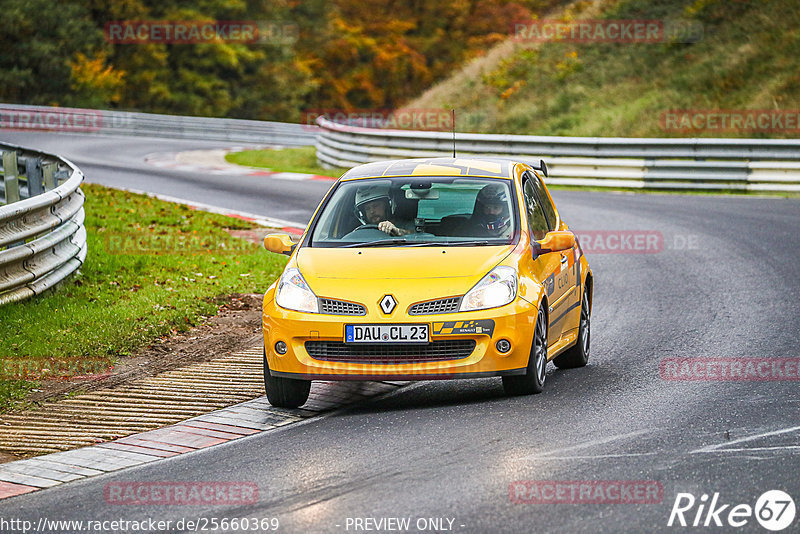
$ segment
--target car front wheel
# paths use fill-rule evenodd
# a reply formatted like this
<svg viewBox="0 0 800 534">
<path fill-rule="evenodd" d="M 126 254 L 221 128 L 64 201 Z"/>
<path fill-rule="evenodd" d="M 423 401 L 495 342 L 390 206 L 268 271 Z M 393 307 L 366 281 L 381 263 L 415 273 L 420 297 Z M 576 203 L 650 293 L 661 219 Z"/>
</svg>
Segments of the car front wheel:
<svg viewBox="0 0 800 534">
<path fill-rule="evenodd" d="M 263 367 L 264 373 L 264 381 L 266 393 L 269 403 L 276 407 L 289 408 L 296 408 L 305 404 L 308 399 L 310 391 L 311 381 L 272 376 L 268 364 L 265 352 L 264 353 Z"/>
<path fill-rule="evenodd" d="M 543 389 L 546 376 L 547 354 L 547 322 L 545 313 L 542 304 L 540 306 L 537 317 L 529 361 L 525 375 L 506 376 L 502 378 L 505 394 L 514 396 L 540 393 Z"/>
</svg>

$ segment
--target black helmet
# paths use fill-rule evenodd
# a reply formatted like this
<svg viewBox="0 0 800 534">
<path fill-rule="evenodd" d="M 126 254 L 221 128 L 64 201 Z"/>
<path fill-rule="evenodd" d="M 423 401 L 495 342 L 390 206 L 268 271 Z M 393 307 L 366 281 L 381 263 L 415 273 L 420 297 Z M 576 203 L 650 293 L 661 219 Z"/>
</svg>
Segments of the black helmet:
<svg viewBox="0 0 800 534">
<path fill-rule="evenodd" d="M 480 226 L 485 230 L 488 235 L 495 236 L 501 235 L 510 226 L 510 219 L 508 197 L 508 190 L 506 186 L 499 183 L 485 185 L 479 192 L 476 198 L 475 206 L 473 216 Z M 486 206 L 496 206 L 501 208 L 500 214 L 486 214 L 484 211 Z"/>
</svg>

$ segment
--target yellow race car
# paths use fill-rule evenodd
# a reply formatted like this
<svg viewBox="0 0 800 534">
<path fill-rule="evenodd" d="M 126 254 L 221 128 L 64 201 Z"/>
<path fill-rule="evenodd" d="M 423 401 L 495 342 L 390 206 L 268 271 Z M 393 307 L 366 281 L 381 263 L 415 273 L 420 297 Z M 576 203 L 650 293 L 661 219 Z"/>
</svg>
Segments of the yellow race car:
<svg viewBox="0 0 800 534">
<path fill-rule="evenodd" d="M 312 380 L 418 380 L 501 376 L 507 395 L 539 393 L 543 388 L 548 360 L 563 368 L 586 366 L 589 355 L 593 275 L 575 237 L 561 218 L 541 178 L 548 173 L 543 161 L 536 166 L 504 159 L 437 158 L 400 160 L 364 164 L 347 171 L 334 185 L 322 201 L 297 245 L 286 235 L 270 235 L 265 238 L 266 249 L 291 256 L 281 277 L 266 292 L 263 303 L 264 377 L 267 397 L 274 406 L 296 407 L 306 403 Z"/>
</svg>

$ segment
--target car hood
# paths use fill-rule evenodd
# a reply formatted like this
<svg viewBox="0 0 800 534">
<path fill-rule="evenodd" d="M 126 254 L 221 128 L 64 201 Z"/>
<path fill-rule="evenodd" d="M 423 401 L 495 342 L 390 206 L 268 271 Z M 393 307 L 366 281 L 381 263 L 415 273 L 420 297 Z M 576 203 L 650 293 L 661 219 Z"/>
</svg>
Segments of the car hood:
<svg viewBox="0 0 800 534">
<path fill-rule="evenodd" d="M 514 246 L 510 245 L 496 246 L 466 247 L 418 247 L 366 248 L 301 248 L 296 255 L 297 266 L 308 281 L 312 279 L 367 280 L 437 279 L 446 278 L 482 277 L 509 254 Z"/>
<path fill-rule="evenodd" d="M 297 265 L 312 290 L 319 297 L 340 299 L 362 303 L 374 312 L 376 303 L 386 294 L 392 294 L 397 301 L 399 310 L 403 310 L 413 303 L 438 298 L 462 295 L 510 253 L 514 245 L 485 247 L 365 248 L 361 249 L 305 248 L 299 250 L 296 259 Z"/>
</svg>

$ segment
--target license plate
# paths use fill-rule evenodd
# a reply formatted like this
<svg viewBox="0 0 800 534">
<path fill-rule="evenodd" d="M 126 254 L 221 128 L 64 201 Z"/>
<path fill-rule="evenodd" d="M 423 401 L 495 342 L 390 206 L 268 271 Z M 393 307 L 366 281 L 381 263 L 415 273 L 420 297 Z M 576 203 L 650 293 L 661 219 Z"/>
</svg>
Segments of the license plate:
<svg viewBox="0 0 800 534">
<path fill-rule="evenodd" d="M 345 325 L 345 343 L 427 343 L 429 340 L 429 325 L 425 324 L 404 324 L 388 325 L 383 324 L 379 325 Z"/>
</svg>

